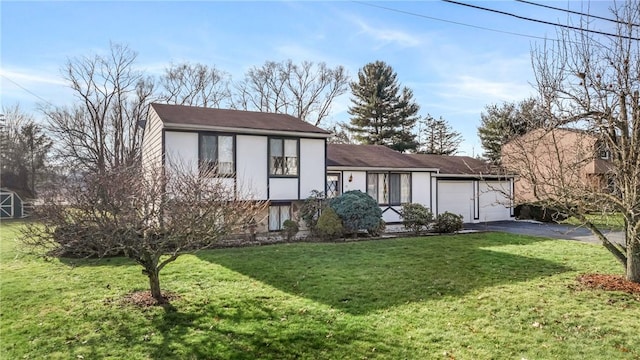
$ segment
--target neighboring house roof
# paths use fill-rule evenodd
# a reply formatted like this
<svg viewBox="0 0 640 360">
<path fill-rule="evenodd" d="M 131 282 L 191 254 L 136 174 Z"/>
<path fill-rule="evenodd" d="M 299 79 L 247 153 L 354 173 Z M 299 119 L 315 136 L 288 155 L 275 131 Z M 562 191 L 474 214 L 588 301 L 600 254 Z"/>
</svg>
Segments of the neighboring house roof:
<svg viewBox="0 0 640 360">
<path fill-rule="evenodd" d="M 327 144 L 327 166 L 359 168 L 373 168 L 406 169 L 422 167 L 419 163 L 401 153 L 382 145 L 366 145 L 344 144 Z"/>
<path fill-rule="evenodd" d="M 424 166 L 439 168 L 439 174 L 464 175 L 493 174 L 504 174 L 504 172 L 492 166 L 487 162 L 472 157 L 464 156 L 452 156 L 429 154 L 407 154 L 405 155 Z"/>
<path fill-rule="evenodd" d="M 331 135 L 329 132 L 290 115 L 261 112 L 245 111 L 241 110 L 219 109 L 179 105 L 172 105 L 154 103 L 150 105 L 167 127 L 188 128 L 226 128 L 230 130 L 262 130 L 272 132 L 291 132 L 317 134 L 318 136 L 327 137 Z"/>
</svg>

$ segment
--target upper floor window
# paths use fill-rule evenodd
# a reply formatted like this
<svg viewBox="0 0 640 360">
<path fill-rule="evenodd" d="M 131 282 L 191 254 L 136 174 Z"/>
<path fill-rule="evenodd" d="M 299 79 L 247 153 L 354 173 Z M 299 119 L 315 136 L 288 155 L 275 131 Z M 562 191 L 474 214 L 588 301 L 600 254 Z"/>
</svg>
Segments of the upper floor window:
<svg viewBox="0 0 640 360">
<path fill-rule="evenodd" d="M 199 153 L 200 171 L 214 171 L 214 173 L 222 175 L 232 175 L 234 172 L 234 139 L 232 135 L 201 134 L 199 144 Z"/>
<path fill-rule="evenodd" d="M 603 150 L 599 150 L 599 157 L 600 159 L 609 160 L 610 156 L 610 154 L 609 150 L 605 149 L 601 149 Z"/>
<path fill-rule="evenodd" d="M 375 199 L 376 199 L 379 204 L 392 205 L 399 205 L 411 202 L 411 178 L 409 173 L 368 173 L 367 184 L 367 193 Z"/>
<path fill-rule="evenodd" d="M 270 175 L 293 176 L 298 176 L 298 139 L 292 139 L 270 138 Z"/>
</svg>

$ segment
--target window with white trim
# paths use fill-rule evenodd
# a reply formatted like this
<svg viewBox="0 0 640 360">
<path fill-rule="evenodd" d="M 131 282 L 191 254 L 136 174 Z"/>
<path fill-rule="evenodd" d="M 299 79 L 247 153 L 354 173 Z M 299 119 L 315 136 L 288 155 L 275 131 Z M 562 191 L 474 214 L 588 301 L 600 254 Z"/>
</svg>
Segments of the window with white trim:
<svg viewBox="0 0 640 360">
<path fill-rule="evenodd" d="M 275 176 L 298 176 L 298 139 L 293 139 L 271 138 L 270 141 L 270 158 L 269 162 L 270 171 L 270 175 Z"/>
<path fill-rule="evenodd" d="M 379 204 L 386 205 L 400 205 L 411 202 L 411 177 L 409 173 L 368 173 L 367 178 L 367 193 L 376 200 Z"/>
<path fill-rule="evenodd" d="M 291 218 L 291 204 L 277 204 L 269 206 L 269 231 L 277 231 L 282 230 L 283 223 L 287 220 Z"/>
<path fill-rule="evenodd" d="M 340 174 L 338 173 L 329 173 L 331 174 L 327 174 L 327 187 L 326 196 L 327 198 L 331 198 L 336 197 L 340 195 Z"/>
<path fill-rule="evenodd" d="M 199 144 L 199 155 L 200 171 L 204 172 L 213 170 L 216 174 L 225 175 L 232 175 L 234 172 L 234 141 L 233 136 L 229 135 L 205 134 L 201 134 Z"/>
</svg>

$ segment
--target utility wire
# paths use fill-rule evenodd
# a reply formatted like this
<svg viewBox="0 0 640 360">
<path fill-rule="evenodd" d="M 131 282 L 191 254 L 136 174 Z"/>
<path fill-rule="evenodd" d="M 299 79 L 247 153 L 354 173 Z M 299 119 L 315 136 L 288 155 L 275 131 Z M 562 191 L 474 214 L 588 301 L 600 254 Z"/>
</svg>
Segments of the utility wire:
<svg viewBox="0 0 640 360">
<path fill-rule="evenodd" d="M 589 14 L 571 10 L 567 9 L 560 8 L 547 5 L 533 2 L 524 0 L 516 0 L 514 1 L 541 7 L 561 11 L 587 17 L 613 22 L 618 24 L 622 24 L 634 26 L 638 27 L 640 25 L 632 23 L 630 24 L 614 19 L 612 19 L 596 15 Z"/>
<path fill-rule="evenodd" d="M 463 3 L 451 0 L 442 0 L 442 1 L 453 4 L 458 5 L 469 7 L 481 10 L 496 13 L 513 17 L 523 20 L 535 22 L 544 24 L 549 25 L 561 27 L 573 30 L 582 31 L 599 34 L 602 35 L 628 39 L 633 40 L 640 41 L 640 38 L 628 36 L 622 36 L 618 34 L 609 33 L 600 31 L 581 28 L 568 25 L 559 24 L 537 19 L 530 18 L 507 12 L 483 7 L 475 5 Z"/>
<path fill-rule="evenodd" d="M 41 100 L 51 106 L 54 106 L 51 102 L 38 95 L 10 78 L 3 74 L 0 74 L 0 76 L 12 83 L 23 90 L 35 97 Z"/>
<path fill-rule="evenodd" d="M 412 12 L 383 6 L 359 1 L 352 1 L 358 4 L 381 9 L 394 12 L 417 17 L 448 23 L 463 26 L 494 32 L 512 35 L 516 36 L 532 38 L 542 40 L 550 40 L 550 39 L 543 37 L 518 33 L 507 31 L 500 30 L 479 26 L 448 20 L 429 16 Z"/>
</svg>

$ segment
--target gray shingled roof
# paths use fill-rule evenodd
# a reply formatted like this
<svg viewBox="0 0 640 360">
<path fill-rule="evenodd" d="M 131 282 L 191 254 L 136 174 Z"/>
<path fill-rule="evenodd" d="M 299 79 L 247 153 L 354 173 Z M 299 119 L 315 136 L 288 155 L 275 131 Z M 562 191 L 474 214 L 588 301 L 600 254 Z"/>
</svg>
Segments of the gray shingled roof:
<svg viewBox="0 0 640 360">
<path fill-rule="evenodd" d="M 439 174 L 460 175 L 500 174 L 484 161 L 466 156 L 450 156 L 427 154 L 404 154 L 393 150 L 381 145 L 327 144 L 327 165 L 339 167 L 384 168 L 394 169 L 399 168 L 407 169 L 411 168 L 416 169 L 439 169 Z"/>
<path fill-rule="evenodd" d="M 365 145 L 343 144 L 327 144 L 327 165 L 332 166 L 386 168 L 413 168 L 420 167 L 419 163 L 401 153 L 388 148 L 382 145 Z"/>
<path fill-rule="evenodd" d="M 499 174 L 496 168 L 492 168 L 487 162 L 472 157 L 464 156 L 449 156 L 429 154 L 404 154 L 424 167 L 432 167 L 440 169 L 440 174 L 463 175 L 492 174 Z"/>
<path fill-rule="evenodd" d="M 329 132 L 310 124 L 290 115 L 225 109 L 219 109 L 178 105 L 172 105 L 155 103 L 150 105 L 165 124 L 196 126 L 208 127 L 206 126 L 240 129 L 252 129 L 278 131 L 293 132 L 312 133 L 326 135 L 330 135 Z"/>
</svg>

